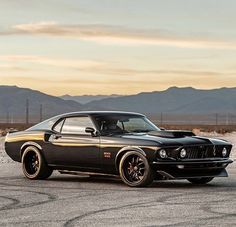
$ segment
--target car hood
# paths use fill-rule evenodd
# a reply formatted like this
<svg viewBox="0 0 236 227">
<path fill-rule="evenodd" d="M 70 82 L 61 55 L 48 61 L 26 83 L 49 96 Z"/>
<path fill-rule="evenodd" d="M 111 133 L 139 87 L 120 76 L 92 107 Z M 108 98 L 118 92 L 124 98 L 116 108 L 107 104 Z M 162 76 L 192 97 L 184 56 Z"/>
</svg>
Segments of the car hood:
<svg viewBox="0 0 236 227">
<path fill-rule="evenodd" d="M 156 131 L 158 132 L 145 133 L 141 133 L 129 134 L 121 135 L 122 138 L 132 139 L 139 140 L 143 140 L 152 141 L 165 146 L 179 146 L 200 145 L 229 145 L 231 144 L 226 141 L 222 140 L 196 136 L 194 133 L 187 131 Z"/>
</svg>

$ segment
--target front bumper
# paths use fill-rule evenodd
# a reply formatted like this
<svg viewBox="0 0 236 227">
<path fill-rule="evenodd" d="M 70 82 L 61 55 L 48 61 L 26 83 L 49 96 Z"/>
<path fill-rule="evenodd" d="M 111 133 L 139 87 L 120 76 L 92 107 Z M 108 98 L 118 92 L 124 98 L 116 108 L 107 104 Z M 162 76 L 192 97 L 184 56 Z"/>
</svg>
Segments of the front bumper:
<svg viewBox="0 0 236 227">
<path fill-rule="evenodd" d="M 192 159 L 176 161 L 169 161 L 159 160 L 152 163 L 152 165 L 156 172 L 163 177 L 169 179 L 185 179 L 190 178 L 211 177 L 227 177 L 228 175 L 225 169 L 229 164 L 233 162 L 233 160 L 228 158 L 226 159 Z"/>
</svg>

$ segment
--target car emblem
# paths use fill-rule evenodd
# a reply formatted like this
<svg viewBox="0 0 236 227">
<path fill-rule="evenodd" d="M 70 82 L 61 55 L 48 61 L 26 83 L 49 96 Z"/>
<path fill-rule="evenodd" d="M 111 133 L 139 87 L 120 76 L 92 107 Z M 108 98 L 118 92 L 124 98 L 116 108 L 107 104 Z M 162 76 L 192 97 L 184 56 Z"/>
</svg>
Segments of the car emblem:
<svg viewBox="0 0 236 227">
<path fill-rule="evenodd" d="M 104 158 L 111 158 L 111 153 L 109 152 L 104 152 Z"/>
</svg>

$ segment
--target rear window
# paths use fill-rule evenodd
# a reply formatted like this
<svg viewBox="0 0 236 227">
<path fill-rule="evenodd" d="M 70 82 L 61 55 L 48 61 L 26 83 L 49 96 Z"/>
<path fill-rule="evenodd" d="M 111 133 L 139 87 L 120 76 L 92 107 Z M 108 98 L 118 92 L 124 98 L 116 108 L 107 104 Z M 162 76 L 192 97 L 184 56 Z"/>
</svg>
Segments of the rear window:
<svg viewBox="0 0 236 227">
<path fill-rule="evenodd" d="M 36 125 L 31 127 L 32 128 L 27 129 L 27 131 L 36 130 L 51 130 L 52 128 L 52 127 L 58 119 L 58 117 L 54 117 L 52 118 L 51 118 Z"/>
</svg>

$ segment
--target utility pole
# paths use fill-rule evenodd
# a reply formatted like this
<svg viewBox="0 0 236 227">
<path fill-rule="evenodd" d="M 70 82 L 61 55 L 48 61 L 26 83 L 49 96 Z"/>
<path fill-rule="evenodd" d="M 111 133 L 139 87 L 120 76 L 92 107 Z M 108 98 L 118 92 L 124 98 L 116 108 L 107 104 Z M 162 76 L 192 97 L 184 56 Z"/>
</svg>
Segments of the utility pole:
<svg viewBox="0 0 236 227">
<path fill-rule="evenodd" d="M 29 124 L 29 99 L 26 99 L 26 122 L 24 123 Z"/>
<path fill-rule="evenodd" d="M 218 124 L 218 113 L 216 113 L 215 118 L 215 123 L 217 127 Z"/>
<path fill-rule="evenodd" d="M 40 104 L 40 122 L 42 122 L 43 118 L 43 106 L 44 105 Z"/>
<path fill-rule="evenodd" d="M 13 114 L 11 114 L 10 119 L 10 123 L 13 124 L 14 122 Z"/>
<path fill-rule="evenodd" d="M 229 125 L 229 113 L 227 113 L 226 118 L 226 125 Z"/>
<path fill-rule="evenodd" d="M 161 111 L 161 117 L 160 122 L 161 120 L 161 127 L 163 124 L 163 113 Z"/>
<path fill-rule="evenodd" d="M 6 116 L 7 119 L 6 120 L 8 125 L 10 123 L 10 119 L 9 110 L 7 110 L 7 118 Z"/>
</svg>

